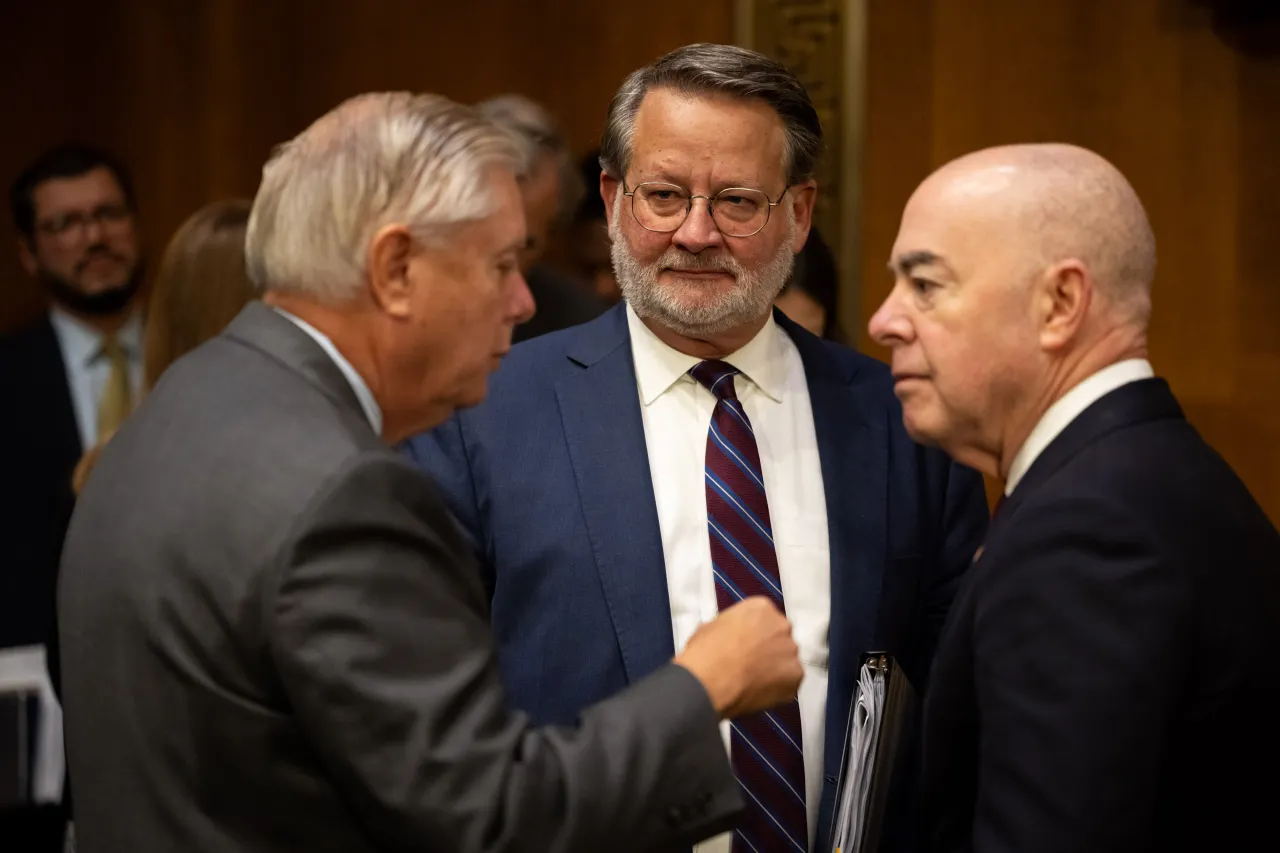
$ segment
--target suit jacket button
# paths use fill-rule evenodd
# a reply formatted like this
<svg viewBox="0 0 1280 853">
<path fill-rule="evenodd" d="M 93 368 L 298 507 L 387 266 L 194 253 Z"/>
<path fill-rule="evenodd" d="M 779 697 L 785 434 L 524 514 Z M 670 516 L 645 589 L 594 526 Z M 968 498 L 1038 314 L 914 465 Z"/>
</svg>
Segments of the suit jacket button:
<svg viewBox="0 0 1280 853">
<path fill-rule="evenodd" d="M 671 826 L 676 827 L 684 823 L 685 818 L 684 813 L 684 809 L 680 807 L 672 807 L 667 814 L 667 821 Z"/>
</svg>

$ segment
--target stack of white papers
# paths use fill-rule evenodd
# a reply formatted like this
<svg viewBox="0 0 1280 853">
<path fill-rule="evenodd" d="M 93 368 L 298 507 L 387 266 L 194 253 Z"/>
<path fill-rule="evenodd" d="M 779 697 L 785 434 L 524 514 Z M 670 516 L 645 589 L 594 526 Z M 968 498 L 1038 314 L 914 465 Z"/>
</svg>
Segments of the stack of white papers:
<svg viewBox="0 0 1280 853">
<path fill-rule="evenodd" d="M 845 759 L 844 782 L 838 804 L 833 836 L 833 853 L 862 853 L 859 846 L 865 830 L 868 797 L 874 770 L 874 756 L 884 714 L 886 686 L 884 672 L 865 664 L 861 669 Z"/>
</svg>

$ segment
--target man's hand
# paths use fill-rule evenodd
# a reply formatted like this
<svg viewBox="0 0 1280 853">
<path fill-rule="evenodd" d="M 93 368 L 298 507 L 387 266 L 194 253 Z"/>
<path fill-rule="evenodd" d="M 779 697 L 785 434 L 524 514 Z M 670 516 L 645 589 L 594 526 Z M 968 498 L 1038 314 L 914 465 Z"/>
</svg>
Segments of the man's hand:
<svg viewBox="0 0 1280 853">
<path fill-rule="evenodd" d="M 675 662 L 689 670 L 705 687 L 718 714 L 724 720 L 774 707 L 795 698 L 803 674 L 789 621 L 766 596 L 754 596 L 725 609 L 715 620 L 700 626 Z"/>
</svg>

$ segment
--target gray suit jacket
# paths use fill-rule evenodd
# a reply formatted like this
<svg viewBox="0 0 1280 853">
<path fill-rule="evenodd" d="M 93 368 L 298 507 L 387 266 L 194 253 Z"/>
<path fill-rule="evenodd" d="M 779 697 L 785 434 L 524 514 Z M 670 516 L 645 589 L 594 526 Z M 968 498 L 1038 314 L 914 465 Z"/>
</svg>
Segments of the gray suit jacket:
<svg viewBox="0 0 1280 853">
<path fill-rule="evenodd" d="M 639 851 L 681 846 L 726 829 L 741 805 L 709 699 L 690 673 L 672 664 L 623 693 L 588 709 L 573 729 L 533 729 L 525 716 L 508 709 L 499 679 L 479 571 L 428 478 L 374 436 L 347 381 L 315 341 L 270 309 L 255 302 L 222 335 L 175 365 L 106 449 L 78 504 L 64 551 L 59 598 L 69 768 L 75 789 L 78 844 L 83 853 L 151 851 Z"/>
</svg>

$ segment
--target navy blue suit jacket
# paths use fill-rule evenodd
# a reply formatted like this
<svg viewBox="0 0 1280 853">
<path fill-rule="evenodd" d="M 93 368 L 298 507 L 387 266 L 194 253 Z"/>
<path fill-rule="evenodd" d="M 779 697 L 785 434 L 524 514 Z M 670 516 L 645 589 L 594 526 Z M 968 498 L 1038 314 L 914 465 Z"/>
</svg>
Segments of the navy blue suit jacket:
<svg viewBox="0 0 1280 853">
<path fill-rule="evenodd" d="M 980 558 L 964 580 L 943 637 L 924 710 L 924 802 L 919 832 L 928 853 L 1166 853 L 1274 851 L 1280 724 L 1280 535 L 1233 471 L 1188 423 L 1164 379 L 1148 379 L 1121 386 L 1090 405 L 1045 448 L 995 516 Z"/>
<path fill-rule="evenodd" d="M 593 321 L 515 346 L 494 377 L 485 403 L 408 442 L 406 449 L 435 480 L 460 523 L 470 533 L 487 576 L 500 664 L 511 700 L 541 724 L 572 724 L 583 708 L 616 692 L 670 661 L 674 652 L 664 560 L 625 312 L 622 304 Z M 776 319 L 798 348 L 808 380 L 827 505 L 831 567 L 830 655 L 820 839 L 826 837 L 861 654 L 885 649 L 899 658 L 916 686 L 923 687 L 942 625 L 958 584 L 985 532 L 987 509 L 980 476 L 907 438 L 885 364 L 813 336 L 778 313 Z"/>
</svg>

